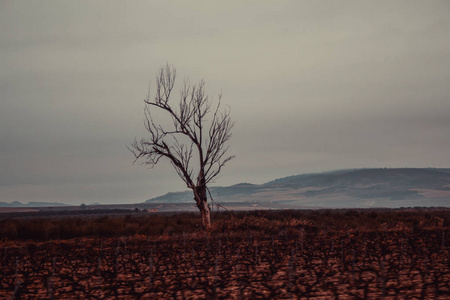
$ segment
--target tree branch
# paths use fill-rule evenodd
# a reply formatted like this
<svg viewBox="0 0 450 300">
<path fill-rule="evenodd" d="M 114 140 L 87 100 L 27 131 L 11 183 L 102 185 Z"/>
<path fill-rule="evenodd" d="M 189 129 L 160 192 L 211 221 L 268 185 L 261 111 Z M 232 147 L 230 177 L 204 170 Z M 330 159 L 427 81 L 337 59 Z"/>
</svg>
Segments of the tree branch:
<svg viewBox="0 0 450 300">
<path fill-rule="evenodd" d="M 145 102 L 144 113 L 145 117 L 144 125 L 149 134 L 148 139 L 135 140 L 128 148 L 135 156 L 135 162 L 143 159 L 143 164 L 153 167 L 163 158 L 168 158 L 178 174 L 190 189 L 196 190 L 200 185 L 206 188 L 206 184 L 212 181 L 220 172 L 223 166 L 235 156 L 225 156 L 229 148 L 226 144 L 231 137 L 231 130 L 234 124 L 230 119 L 230 108 L 221 111 L 221 95 L 212 115 L 212 119 L 207 120 L 207 116 L 211 113 L 211 102 L 205 92 L 205 81 L 201 81 L 194 86 L 186 79 L 180 91 L 180 101 L 176 106 L 172 105 L 170 100 L 175 83 L 176 71 L 171 65 L 167 65 L 159 71 L 156 80 L 156 88 L 155 97 L 151 99 L 149 88 Z M 165 113 L 172 121 L 172 126 L 166 127 L 157 123 L 151 113 L 155 110 L 159 110 Z M 199 167 L 193 168 L 192 160 L 195 156 Z M 197 180 L 195 184 L 193 180 L 195 176 Z"/>
</svg>

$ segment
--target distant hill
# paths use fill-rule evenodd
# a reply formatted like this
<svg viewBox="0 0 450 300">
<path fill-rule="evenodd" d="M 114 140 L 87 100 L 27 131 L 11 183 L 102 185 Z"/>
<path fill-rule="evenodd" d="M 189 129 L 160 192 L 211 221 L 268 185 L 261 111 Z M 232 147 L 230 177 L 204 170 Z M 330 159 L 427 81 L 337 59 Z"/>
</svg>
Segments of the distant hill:
<svg viewBox="0 0 450 300">
<path fill-rule="evenodd" d="M 401 168 L 395 169 L 360 169 L 342 170 L 320 173 L 298 175 L 277 179 L 261 185 L 256 185 L 244 183 L 226 187 L 211 187 L 211 193 L 216 201 L 223 204 L 231 202 L 269 203 L 293 206 L 333 208 L 344 207 L 401 207 L 424 206 L 439 206 L 450 207 L 450 169 L 424 168 Z M 186 191 L 166 194 L 146 201 L 146 203 L 184 203 L 193 202 L 192 192 Z"/>
<path fill-rule="evenodd" d="M 67 206 L 69 205 L 55 202 L 29 202 L 26 204 L 22 203 L 18 201 L 7 203 L 9 202 L 0 202 L 0 207 L 28 207 L 54 207 L 63 206 Z"/>
</svg>

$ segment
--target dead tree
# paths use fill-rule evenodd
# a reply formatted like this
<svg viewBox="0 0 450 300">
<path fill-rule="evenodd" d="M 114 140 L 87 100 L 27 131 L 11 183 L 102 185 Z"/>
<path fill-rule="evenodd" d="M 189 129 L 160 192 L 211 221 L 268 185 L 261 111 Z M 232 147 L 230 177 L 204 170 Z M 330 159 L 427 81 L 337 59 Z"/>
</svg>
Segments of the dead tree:
<svg viewBox="0 0 450 300">
<path fill-rule="evenodd" d="M 156 92 L 154 98 L 150 99 L 150 89 L 146 99 L 144 111 L 145 115 L 145 128 L 150 134 L 148 139 L 135 140 L 129 148 L 135 156 L 135 162 L 142 159 L 142 164 L 153 167 L 163 158 L 168 159 L 180 177 L 193 192 L 195 202 L 201 213 L 202 223 L 205 228 L 209 229 L 211 225 L 210 206 L 208 202 L 208 190 L 207 186 L 221 171 L 223 166 L 235 156 L 226 156 L 229 146 L 225 145 L 231 136 L 231 130 L 234 124 L 230 119 L 230 109 L 221 109 L 221 94 L 216 106 L 212 108 L 212 102 L 205 93 L 205 82 L 201 81 L 197 84 L 192 85 L 186 79 L 180 91 L 180 98 L 179 103 L 172 103 L 170 99 L 175 82 L 176 71 L 173 66 L 167 65 L 159 71 L 156 80 Z M 158 110 L 173 122 L 168 126 L 164 126 L 157 122 L 151 113 Z"/>
</svg>

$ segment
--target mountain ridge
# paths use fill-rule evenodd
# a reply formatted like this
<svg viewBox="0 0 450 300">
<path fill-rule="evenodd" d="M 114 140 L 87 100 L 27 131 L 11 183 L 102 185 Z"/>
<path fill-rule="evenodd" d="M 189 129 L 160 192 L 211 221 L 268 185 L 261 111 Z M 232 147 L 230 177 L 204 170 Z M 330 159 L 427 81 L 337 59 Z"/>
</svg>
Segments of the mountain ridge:
<svg viewBox="0 0 450 300">
<path fill-rule="evenodd" d="M 211 193 L 216 202 L 222 203 L 233 202 L 275 203 L 327 208 L 350 207 L 397 207 L 420 206 L 450 206 L 450 169 L 444 168 L 364 168 L 358 169 L 335 170 L 328 172 L 293 175 L 273 180 L 260 185 L 241 183 L 226 187 L 210 187 Z M 148 200 L 144 203 L 185 203 L 192 202 L 193 198 L 190 191 L 182 191 L 170 193 Z"/>
</svg>

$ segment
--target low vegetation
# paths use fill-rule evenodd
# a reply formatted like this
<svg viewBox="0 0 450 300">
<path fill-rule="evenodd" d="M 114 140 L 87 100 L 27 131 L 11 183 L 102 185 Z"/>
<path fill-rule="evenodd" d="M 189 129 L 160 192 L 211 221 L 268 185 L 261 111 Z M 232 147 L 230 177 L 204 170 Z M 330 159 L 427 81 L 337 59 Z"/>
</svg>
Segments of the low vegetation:
<svg viewBox="0 0 450 300">
<path fill-rule="evenodd" d="M 98 298 L 102 299 L 143 298 L 249 298 L 337 298 L 341 296 L 354 299 L 381 298 L 419 298 L 448 299 L 450 275 L 450 209 L 404 209 L 400 210 L 353 210 L 224 212 L 214 214 L 212 230 L 205 233 L 197 214 L 192 213 L 168 215 L 154 214 L 134 214 L 96 217 L 92 216 L 65 218 L 17 218 L 0 221 L 2 237 L 0 244 L 0 298 L 49 299 Z"/>
<path fill-rule="evenodd" d="M 275 234 L 283 230 L 296 232 L 300 229 L 310 232 L 345 230 L 371 231 L 376 230 L 402 230 L 418 228 L 445 228 L 450 226 L 450 209 L 357 209 L 343 210 L 293 210 L 273 211 L 221 212 L 213 214 L 213 224 L 210 233 L 221 233 L 225 232 L 239 234 L 244 231 L 250 230 L 262 234 Z M 96 216 L 95 214 L 58 217 L 40 217 L 35 214 L 33 218 L 19 217 L 0 220 L 0 232 L 2 240 L 23 240 L 44 241 L 75 238 L 80 237 L 117 237 L 138 235 L 157 236 L 170 236 L 180 234 L 203 232 L 197 213 L 162 214 L 133 212 L 128 213 Z"/>
</svg>

